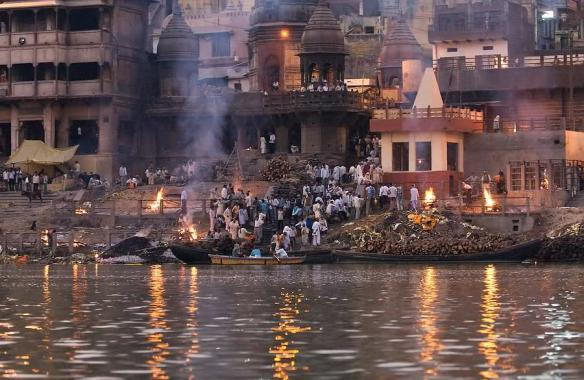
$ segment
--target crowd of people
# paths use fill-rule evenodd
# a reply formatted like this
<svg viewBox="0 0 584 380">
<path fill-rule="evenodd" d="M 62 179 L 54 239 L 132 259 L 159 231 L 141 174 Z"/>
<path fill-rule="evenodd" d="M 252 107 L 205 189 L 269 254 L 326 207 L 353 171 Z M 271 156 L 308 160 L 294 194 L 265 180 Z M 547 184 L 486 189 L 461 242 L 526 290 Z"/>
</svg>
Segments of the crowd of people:
<svg viewBox="0 0 584 380">
<path fill-rule="evenodd" d="M 311 246 L 318 247 L 322 244 L 330 225 L 351 220 L 357 220 L 372 213 L 410 208 L 416 211 L 419 207 L 419 193 L 416 186 L 412 185 L 408 192 L 410 204 L 405 204 L 404 190 L 401 186 L 383 183 L 383 170 L 370 159 L 358 163 L 348 168 L 342 165 L 333 166 L 317 163 L 313 165 L 307 163 L 306 172 L 312 180 L 302 186 L 301 191 L 289 197 L 270 195 L 260 199 L 249 191 L 245 192 L 241 189 L 236 189 L 230 184 L 226 184 L 220 189 L 211 190 L 208 214 L 209 218 L 209 228 L 207 238 L 219 239 L 227 236 L 237 242 L 234 252 L 235 256 L 258 249 L 263 244 L 269 242 L 269 253 L 278 257 L 285 257 L 290 250 L 306 249 Z"/>
<path fill-rule="evenodd" d="M 5 168 L 2 173 L 1 182 L 3 191 L 16 191 L 34 193 L 41 191 L 44 193 L 48 192 L 49 177 L 44 170 L 36 171 L 32 174 L 23 172 L 20 168 L 15 167 L 11 168 Z"/>
</svg>

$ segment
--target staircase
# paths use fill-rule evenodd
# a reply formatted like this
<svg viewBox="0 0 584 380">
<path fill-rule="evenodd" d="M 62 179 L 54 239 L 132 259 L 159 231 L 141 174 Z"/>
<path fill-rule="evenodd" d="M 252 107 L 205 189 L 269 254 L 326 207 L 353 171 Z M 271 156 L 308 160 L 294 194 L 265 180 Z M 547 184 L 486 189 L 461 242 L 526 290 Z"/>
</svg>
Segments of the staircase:
<svg viewBox="0 0 584 380">
<path fill-rule="evenodd" d="M 22 215 L 29 214 L 31 209 L 34 209 L 50 205 L 52 201 L 56 199 L 57 195 L 53 193 L 44 194 L 42 203 L 38 200 L 34 200 L 29 202 L 28 198 L 21 195 L 21 192 L 0 192 L 0 212 L 3 218 L 17 217 Z"/>
</svg>

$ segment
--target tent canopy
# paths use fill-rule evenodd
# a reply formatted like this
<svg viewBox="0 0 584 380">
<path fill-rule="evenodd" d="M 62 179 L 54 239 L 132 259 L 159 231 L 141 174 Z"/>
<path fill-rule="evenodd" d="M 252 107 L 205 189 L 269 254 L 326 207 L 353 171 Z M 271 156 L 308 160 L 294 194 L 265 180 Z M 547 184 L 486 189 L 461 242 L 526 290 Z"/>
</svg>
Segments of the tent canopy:
<svg viewBox="0 0 584 380">
<path fill-rule="evenodd" d="M 55 165 L 61 165 L 72 159 L 78 149 L 78 145 L 66 148 L 53 148 L 47 145 L 43 141 L 37 140 L 25 140 L 17 150 L 12 154 L 7 162 L 8 165 L 17 164 Z"/>
</svg>

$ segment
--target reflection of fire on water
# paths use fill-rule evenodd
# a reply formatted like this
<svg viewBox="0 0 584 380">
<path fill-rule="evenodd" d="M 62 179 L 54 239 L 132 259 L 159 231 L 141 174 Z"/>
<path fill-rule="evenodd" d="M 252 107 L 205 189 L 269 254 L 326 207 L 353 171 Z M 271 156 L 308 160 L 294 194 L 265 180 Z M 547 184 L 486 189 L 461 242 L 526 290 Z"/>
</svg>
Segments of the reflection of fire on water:
<svg viewBox="0 0 584 380">
<path fill-rule="evenodd" d="M 148 204 L 148 209 L 151 211 L 156 212 L 160 211 L 164 197 L 163 188 L 160 188 L 156 196 L 156 200 Z"/>
<path fill-rule="evenodd" d="M 421 339 L 422 348 L 420 354 L 420 360 L 424 368 L 424 371 L 427 376 L 438 376 L 438 367 L 435 361 L 435 357 L 439 354 L 443 347 L 439 337 L 439 329 L 437 323 L 438 316 L 437 305 L 439 301 L 435 269 L 431 267 L 425 269 L 418 291 L 420 299 L 419 314 L 419 320 L 418 325 L 422 332 Z"/>
<path fill-rule="evenodd" d="M 483 193 L 484 197 L 484 202 L 486 212 L 487 211 L 496 211 L 496 203 L 488 189 L 484 189 Z"/>
<path fill-rule="evenodd" d="M 425 191 L 425 197 L 424 195 L 423 205 L 426 207 L 433 207 L 436 201 L 436 196 L 434 191 L 432 187 L 429 188 L 429 189 Z"/>
<path fill-rule="evenodd" d="M 296 358 L 300 350 L 289 346 L 294 342 L 294 335 L 312 330 L 310 327 L 302 327 L 295 324 L 300 313 L 300 309 L 303 298 L 301 294 L 281 292 L 282 300 L 279 306 L 279 310 L 274 316 L 278 318 L 278 326 L 272 329 L 276 334 L 274 338 L 275 342 L 274 346 L 270 348 L 269 352 L 274 355 L 274 363 L 272 366 L 274 370 L 273 378 L 280 379 L 288 379 L 291 372 L 295 372 L 298 368 L 296 366 Z"/>
</svg>

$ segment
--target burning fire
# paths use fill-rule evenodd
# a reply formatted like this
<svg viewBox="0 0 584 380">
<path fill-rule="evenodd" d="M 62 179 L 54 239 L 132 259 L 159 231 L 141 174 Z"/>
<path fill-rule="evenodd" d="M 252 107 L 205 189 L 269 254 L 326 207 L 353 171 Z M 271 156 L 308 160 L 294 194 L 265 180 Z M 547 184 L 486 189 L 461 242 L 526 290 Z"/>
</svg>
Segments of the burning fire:
<svg viewBox="0 0 584 380">
<path fill-rule="evenodd" d="M 78 208 L 75 210 L 75 214 L 78 215 L 84 215 L 88 214 L 88 211 L 86 209 L 82 208 Z"/>
<path fill-rule="evenodd" d="M 483 194 L 484 192 L 485 207 L 486 211 L 492 211 L 495 209 L 496 203 L 493 198 L 489 190 L 485 189 L 484 188 Z"/>
<path fill-rule="evenodd" d="M 198 239 L 198 235 L 197 230 L 193 227 L 195 226 L 191 225 L 187 227 L 183 227 L 178 230 L 180 237 L 191 241 L 194 241 Z"/>
<path fill-rule="evenodd" d="M 424 205 L 428 206 L 432 206 L 436 201 L 436 196 L 432 187 L 429 188 L 429 189 L 425 191 L 424 202 L 423 200 Z"/>
<path fill-rule="evenodd" d="M 40 237 L 42 245 L 46 247 L 49 245 L 49 230 L 47 229 L 43 229 Z"/>
<path fill-rule="evenodd" d="M 161 189 L 157 192 L 156 200 L 148 205 L 148 207 L 150 210 L 155 212 L 160 210 L 163 200 L 164 193 L 163 192 L 163 188 L 159 188 Z"/>
</svg>

